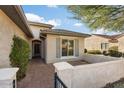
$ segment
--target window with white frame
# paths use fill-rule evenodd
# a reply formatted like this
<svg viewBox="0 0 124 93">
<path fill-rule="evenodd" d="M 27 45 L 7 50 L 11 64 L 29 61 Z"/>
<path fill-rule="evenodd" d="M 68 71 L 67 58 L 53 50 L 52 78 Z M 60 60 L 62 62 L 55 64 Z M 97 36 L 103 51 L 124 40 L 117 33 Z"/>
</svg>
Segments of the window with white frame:
<svg viewBox="0 0 124 93">
<path fill-rule="evenodd" d="M 74 40 L 64 39 L 62 39 L 62 56 L 74 56 Z"/>
<path fill-rule="evenodd" d="M 110 44 L 107 43 L 101 43 L 101 47 L 102 51 L 104 48 L 105 50 L 108 49 L 108 45 Z"/>
</svg>

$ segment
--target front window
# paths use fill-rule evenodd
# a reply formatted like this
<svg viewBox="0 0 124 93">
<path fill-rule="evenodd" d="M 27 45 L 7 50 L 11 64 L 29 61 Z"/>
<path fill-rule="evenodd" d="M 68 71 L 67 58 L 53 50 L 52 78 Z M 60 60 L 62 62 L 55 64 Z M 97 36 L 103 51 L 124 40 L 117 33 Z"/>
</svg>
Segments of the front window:
<svg viewBox="0 0 124 93">
<path fill-rule="evenodd" d="M 62 39 L 62 56 L 73 56 L 74 54 L 74 40 Z"/>
<path fill-rule="evenodd" d="M 101 49 L 106 49 L 104 50 L 108 49 L 108 43 L 101 43 Z"/>
</svg>

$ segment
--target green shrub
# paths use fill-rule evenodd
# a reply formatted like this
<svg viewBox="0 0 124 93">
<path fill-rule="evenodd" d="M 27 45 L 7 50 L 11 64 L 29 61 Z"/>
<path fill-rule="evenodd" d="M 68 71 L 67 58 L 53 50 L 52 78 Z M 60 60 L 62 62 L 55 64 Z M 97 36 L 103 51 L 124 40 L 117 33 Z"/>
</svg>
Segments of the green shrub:
<svg viewBox="0 0 124 93">
<path fill-rule="evenodd" d="M 103 55 L 108 56 L 109 55 L 107 51 L 103 51 L 103 53 L 102 51 Z"/>
<path fill-rule="evenodd" d="M 109 55 L 113 57 L 121 57 L 122 55 L 122 53 L 114 50 L 109 50 Z"/>
<path fill-rule="evenodd" d="M 122 53 L 118 51 L 118 46 L 114 46 L 110 47 L 108 51 L 110 56 L 115 57 L 121 57 L 122 55 Z"/>
<path fill-rule="evenodd" d="M 29 44 L 24 40 L 16 36 L 14 36 L 13 39 L 13 43 L 10 55 L 11 66 L 14 67 L 19 67 L 19 71 L 17 73 L 17 80 L 18 80 L 22 79 L 25 75 L 27 68 L 29 60 L 29 55 L 30 51 Z"/>
<path fill-rule="evenodd" d="M 90 54 L 101 54 L 101 51 L 99 50 L 88 50 L 87 53 Z"/>
<path fill-rule="evenodd" d="M 87 49 L 84 49 L 84 53 L 87 53 Z"/>
</svg>

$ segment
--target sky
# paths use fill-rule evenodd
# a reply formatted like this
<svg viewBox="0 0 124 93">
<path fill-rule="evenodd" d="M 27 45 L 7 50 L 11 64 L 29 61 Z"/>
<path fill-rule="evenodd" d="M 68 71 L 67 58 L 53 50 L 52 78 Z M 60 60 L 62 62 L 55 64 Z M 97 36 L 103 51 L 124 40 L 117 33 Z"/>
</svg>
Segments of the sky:
<svg viewBox="0 0 124 93">
<path fill-rule="evenodd" d="M 92 33 L 97 34 L 105 34 L 104 30 L 101 29 L 96 31 L 91 31 L 90 27 L 89 29 L 88 26 L 86 24 L 82 23 L 78 20 L 72 18 L 73 16 L 73 14 L 67 10 L 67 6 L 55 5 L 24 5 L 22 6 L 26 16 L 29 21 L 31 21 L 45 23 L 54 25 L 54 28 L 57 29 L 65 29 L 77 32 L 85 33 L 90 34 Z M 111 32 L 113 33 L 106 33 L 109 34 L 117 34 L 115 33 Z"/>
</svg>

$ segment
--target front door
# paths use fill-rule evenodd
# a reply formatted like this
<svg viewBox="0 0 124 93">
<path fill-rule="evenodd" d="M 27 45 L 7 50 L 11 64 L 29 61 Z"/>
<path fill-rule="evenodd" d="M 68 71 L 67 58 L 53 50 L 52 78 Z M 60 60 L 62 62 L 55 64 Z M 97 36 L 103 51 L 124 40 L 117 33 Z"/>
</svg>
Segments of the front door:
<svg viewBox="0 0 124 93">
<path fill-rule="evenodd" d="M 41 42 L 36 41 L 34 42 L 33 43 L 33 57 L 41 57 Z"/>
<path fill-rule="evenodd" d="M 34 56 L 36 57 L 40 57 L 40 56 L 41 52 L 40 54 L 41 48 L 40 44 L 34 44 Z"/>
</svg>

